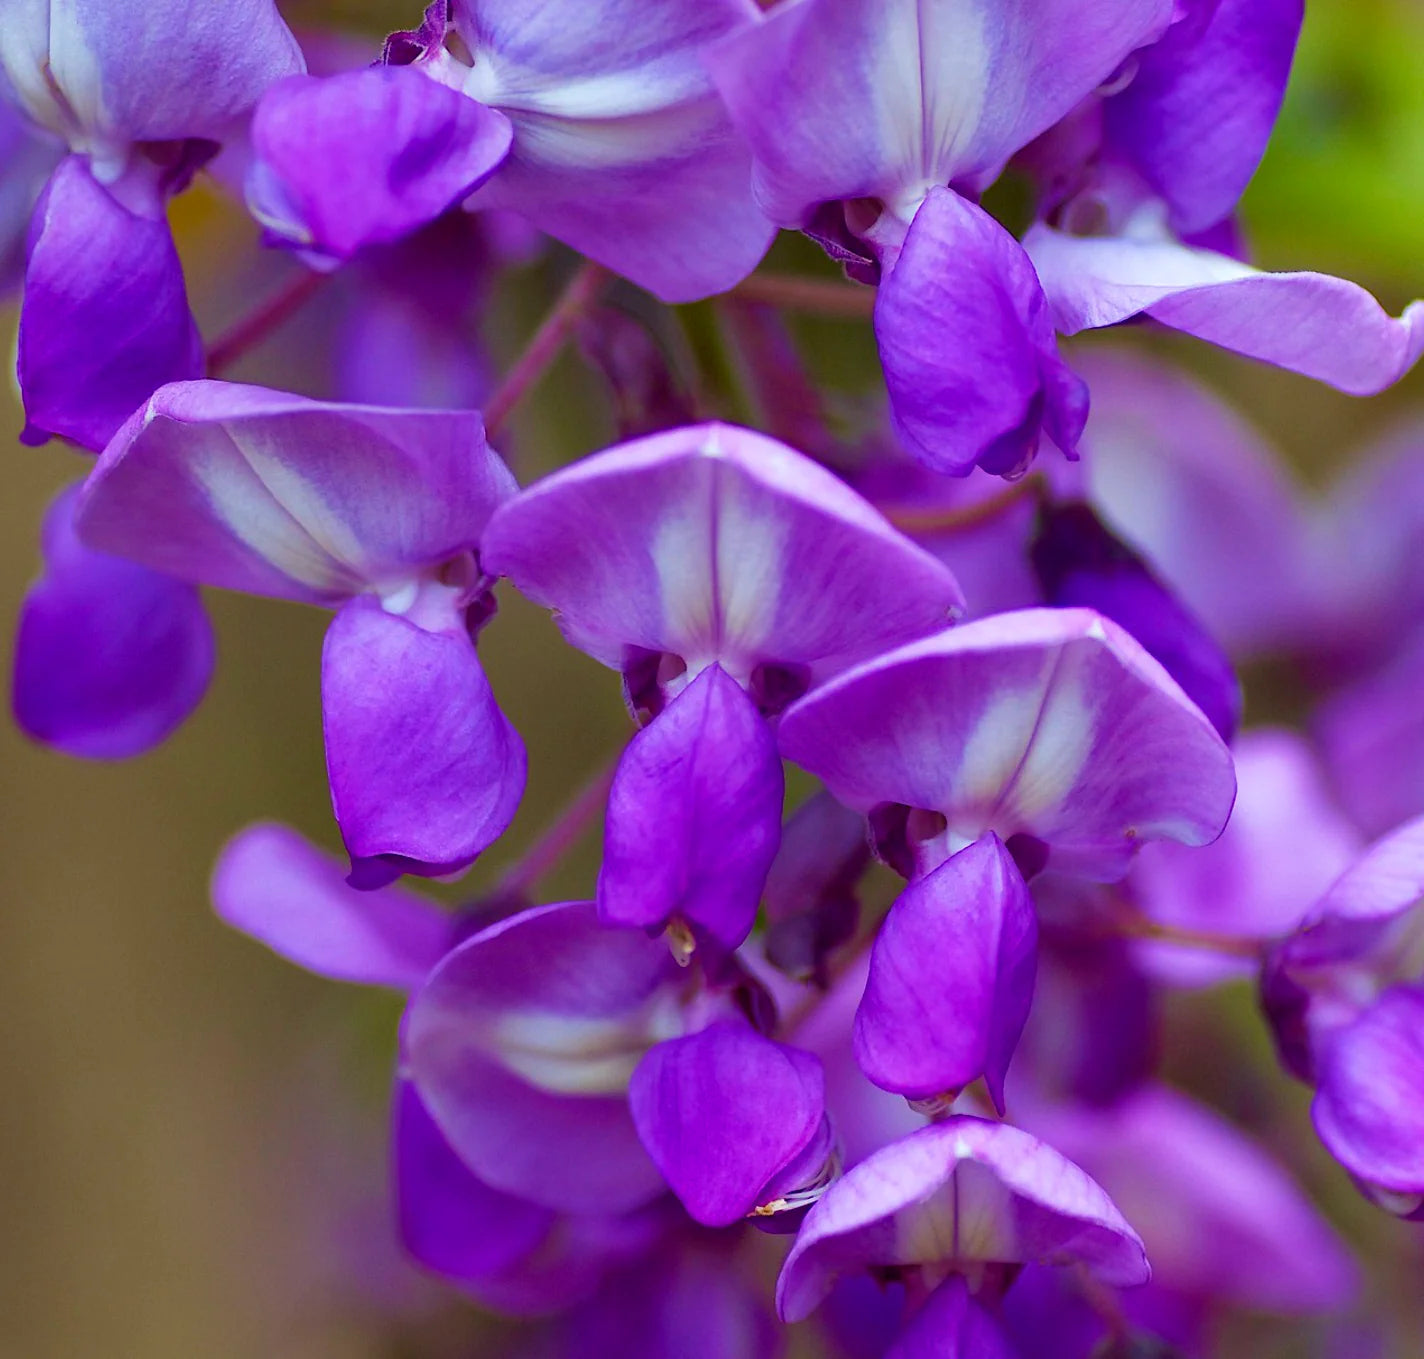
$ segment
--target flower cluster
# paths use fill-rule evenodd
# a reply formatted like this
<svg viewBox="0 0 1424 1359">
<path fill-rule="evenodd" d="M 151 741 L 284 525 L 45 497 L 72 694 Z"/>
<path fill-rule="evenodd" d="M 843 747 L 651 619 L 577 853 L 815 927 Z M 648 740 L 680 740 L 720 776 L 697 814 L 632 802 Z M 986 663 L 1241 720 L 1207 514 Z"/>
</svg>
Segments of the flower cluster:
<svg viewBox="0 0 1424 1359">
<path fill-rule="evenodd" d="M 406 994 L 391 1103 L 399 1233 L 413 1258 L 494 1310 L 543 1319 L 519 1353 L 718 1359 L 777 1355 L 780 1318 L 817 1317 L 824 1354 L 918 1359 L 1207 1354 L 1221 1306 L 1312 1316 L 1345 1306 L 1357 1282 L 1349 1254 L 1282 1167 L 1244 1134 L 1160 1081 L 1154 1039 L 1158 993 L 1253 973 L 1285 1068 L 1312 1085 L 1318 1137 L 1376 1204 L 1424 1216 L 1424 757 L 1417 698 L 1424 648 L 1394 648 L 1424 617 L 1414 521 L 1397 488 L 1424 464 L 1421 439 L 1311 511 L 1235 419 L 1170 371 L 1059 346 L 1074 334 L 1140 319 L 1363 396 L 1393 384 L 1424 351 L 1424 302 L 1393 318 L 1353 282 L 1251 266 L 1235 214 L 1279 111 L 1302 17 L 1300 0 L 714 0 L 437 0 L 377 52 L 289 31 L 270 0 L 15 0 L 3 19 L 0 229 L 24 245 L 17 369 L 31 443 L 63 438 L 98 459 L 52 506 L 16 641 L 14 712 L 34 738 L 85 758 L 130 757 L 168 737 L 203 698 L 215 653 L 200 586 L 330 609 L 319 674 L 327 773 L 344 864 L 273 823 L 242 831 L 221 854 L 212 889 L 221 918 L 312 972 Z M 397 880 L 460 875 L 509 828 L 525 788 L 527 756 L 479 661 L 500 586 L 552 611 L 566 641 L 618 675 L 632 730 L 606 779 L 572 804 L 565 832 L 603 815 L 602 868 L 587 900 L 539 902 L 534 871 L 453 913 Z M 350 286 L 337 389 L 318 398 L 218 380 L 229 353 L 201 342 L 165 210 L 205 166 L 299 264 L 302 296 L 333 274 Z M 613 395 L 622 440 L 523 486 L 500 455 L 508 414 L 578 326 Z M 597 310 L 615 286 L 649 309 L 726 296 L 761 431 L 678 383 L 636 310 Z M 831 426 L 776 307 L 821 304 L 871 321 L 885 380 L 883 412 L 854 434 Z M 555 312 L 501 384 L 467 331 L 495 276 L 553 240 L 583 258 Z M 1236 661 L 1262 649 L 1322 659 L 1319 741 L 1242 724 Z M 779 228 L 804 233 L 844 269 L 845 281 L 756 272 Z M 1379 546 L 1340 575 L 1335 534 Z"/>
</svg>

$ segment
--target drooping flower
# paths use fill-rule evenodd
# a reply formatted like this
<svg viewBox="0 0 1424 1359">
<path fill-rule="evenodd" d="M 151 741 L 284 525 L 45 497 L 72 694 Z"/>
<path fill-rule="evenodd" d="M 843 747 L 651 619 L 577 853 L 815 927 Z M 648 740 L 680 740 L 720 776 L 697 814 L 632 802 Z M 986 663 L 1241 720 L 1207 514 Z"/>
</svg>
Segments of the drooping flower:
<svg viewBox="0 0 1424 1359">
<path fill-rule="evenodd" d="M 202 375 L 202 348 L 188 309 L 182 271 L 164 216 L 166 202 L 237 128 L 269 83 L 303 68 L 299 48 L 271 0 L 246 0 L 214 7 L 164 0 L 138 7 L 91 1 L 27 0 L 10 8 L 0 38 L 0 64 L 28 116 L 66 142 L 72 153 L 55 172 L 36 209 L 29 242 L 18 366 L 31 439 L 59 434 L 96 451 L 162 383 Z"/>
<path fill-rule="evenodd" d="M 752 204 L 749 154 L 733 132 L 700 61 L 705 45 L 757 13 L 751 0 L 678 1 L 651 12 L 622 0 L 581 3 L 495 5 L 479 0 L 434 0 L 418 29 L 392 35 L 384 50 L 385 68 L 274 89 L 258 114 L 258 160 L 248 188 L 254 210 L 274 234 L 302 251 L 341 261 L 373 241 L 394 239 L 466 197 L 471 208 L 512 208 L 540 229 L 670 301 L 686 301 L 728 289 L 753 269 L 767 249 L 773 231 Z"/>
<path fill-rule="evenodd" d="M 1236 788 L 1229 752 L 1209 723 L 1160 667 L 1122 629 L 1088 610 L 1028 610 L 994 617 L 906 646 L 840 676 L 792 706 L 779 727 L 782 753 L 818 776 L 839 799 L 869 815 L 881 855 L 911 881 L 877 940 L 858 1030 L 890 1033 L 919 1014 L 932 1017 L 910 1042 L 885 1041 L 895 1069 L 874 1061 L 866 1073 L 895 1089 L 926 1095 L 901 1062 L 915 1052 L 921 1069 L 947 1076 L 946 1094 L 982 1072 L 998 1087 L 1024 1021 L 1032 988 L 1033 914 L 1024 904 L 1024 880 L 1043 870 L 1103 882 L 1122 877 L 1141 843 L 1158 838 L 1203 845 L 1221 834 Z M 990 857 L 995 871 L 969 873 L 970 855 Z M 949 974 L 960 984 L 946 992 L 941 979 Z"/>
<path fill-rule="evenodd" d="M 859 278 L 879 281 L 876 327 L 896 432 L 917 458 L 938 470 L 962 475 L 978 465 L 1003 475 L 1020 473 L 1034 456 L 1044 432 L 1071 457 L 1087 413 L 1086 389 L 1059 359 L 1047 306 L 1033 269 L 1015 239 L 974 202 L 1013 154 L 1057 122 L 1168 24 L 1172 6 L 1157 0 L 990 5 L 974 0 L 803 0 L 774 8 L 762 22 L 718 44 L 710 58 L 718 86 L 755 155 L 757 197 L 772 220 L 825 239 Z"/>
<path fill-rule="evenodd" d="M 465 867 L 507 827 L 524 787 L 524 747 L 494 701 L 476 655 L 471 633 L 489 614 L 475 551 L 493 507 L 514 493 L 513 477 L 485 444 L 479 414 L 401 411 L 327 404 L 256 388 L 201 381 L 165 387 L 129 421 L 102 456 L 81 497 L 76 523 L 83 542 L 184 580 L 337 608 L 322 658 L 323 720 L 334 809 L 359 879 L 375 884 L 404 871 L 441 875 Z"/>
<path fill-rule="evenodd" d="M 904 1137 L 866 1159 L 840 1179 L 811 1211 L 781 1272 L 777 1305 L 786 1321 L 809 1316 L 841 1276 L 864 1270 L 934 1286 L 958 1288 L 966 1276 L 983 1282 L 991 1298 L 1023 1263 L 1080 1264 L 1104 1282 L 1122 1287 L 1145 1282 L 1150 1274 L 1142 1243 L 1105 1193 L 1087 1174 L 1042 1142 L 1009 1125 L 958 1114 Z"/>
<path fill-rule="evenodd" d="M 553 607 L 567 640 L 623 673 L 629 705 L 654 719 L 627 749 L 610 796 L 599 903 L 607 921 L 651 927 L 676 924 L 728 951 L 746 938 L 779 837 L 783 776 L 765 720 L 829 674 L 894 643 L 942 628 L 961 605 L 958 587 L 949 571 L 892 529 L 872 507 L 824 469 L 774 439 L 730 426 L 705 424 L 656 435 L 599 453 L 530 487 L 495 514 L 482 542 L 482 562 L 535 601 Z"/>
<path fill-rule="evenodd" d="M 1297 928 L 1269 956 L 1262 976 L 1262 997 L 1283 1062 L 1294 1073 L 1317 1087 L 1312 1112 L 1320 1138 L 1373 1199 L 1401 1215 L 1414 1216 L 1424 1201 L 1424 1165 L 1419 1156 L 1419 1114 L 1424 1078 L 1419 1019 L 1424 1010 L 1424 974 L 1420 946 L 1424 893 L 1424 821 L 1409 822 L 1375 843 L 1330 886 Z"/>
</svg>

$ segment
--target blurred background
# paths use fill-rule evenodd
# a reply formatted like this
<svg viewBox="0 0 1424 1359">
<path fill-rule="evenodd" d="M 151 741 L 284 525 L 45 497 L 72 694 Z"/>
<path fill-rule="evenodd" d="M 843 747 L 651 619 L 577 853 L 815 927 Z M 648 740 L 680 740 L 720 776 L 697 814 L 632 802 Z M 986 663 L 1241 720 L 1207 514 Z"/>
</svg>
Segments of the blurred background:
<svg viewBox="0 0 1424 1359">
<path fill-rule="evenodd" d="M 222 841 L 253 819 L 283 819 L 335 849 L 322 759 L 317 686 L 323 615 L 291 605 L 213 594 L 221 660 L 212 690 L 195 717 L 159 752 L 120 766 L 77 762 L 29 745 L 8 723 L 0 732 L 0 930 L 0 1355 L 39 1359 L 88 1355 L 256 1359 L 473 1354 L 470 1311 L 399 1267 L 384 1200 L 383 1120 L 397 1002 L 307 977 L 220 925 L 208 906 L 207 877 Z M 1424 287 L 1424 6 L 1416 0 L 1312 0 L 1294 81 L 1273 147 L 1246 201 L 1246 222 L 1266 268 L 1318 268 L 1363 282 L 1395 313 Z M 1173 1001 L 1171 1071 L 1209 1100 L 1269 1130 L 1346 1236 L 1374 1261 L 1378 1296 L 1399 1304 L 1398 1355 L 1422 1355 L 1418 1235 L 1364 1206 L 1315 1145 L 1304 1112 L 1308 1095 L 1277 1072 L 1246 986 Z M 547 617 L 509 597 L 481 647 L 496 693 L 530 746 L 530 787 L 515 828 L 446 899 L 478 896 L 627 735 L 616 677 L 561 644 Z M 1310 486 L 1319 488 L 1362 447 L 1424 404 L 1424 372 L 1367 403 L 1194 344 L 1153 337 L 1145 343 L 1195 372 L 1260 428 Z M 210 338 L 296 274 L 291 260 L 265 254 L 244 214 L 212 188 L 180 199 L 175 220 L 197 316 Z M 84 459 L 57 447 L 23 449 L 13 389 L 0 390 L 0 435 L 7 443 L 0 586 L 5 641 L 37 559 L 38 522 L 54 490 L 84 473 Z M 511 436 L 527 473 L 598 448 L 612 428 L 597 384 L 568 357 L 522 411 Z M 332 286 L 230 376 L 321 394 L 329 382 L 323 341 L 341 297 Z M 530 335 L 569 262 L 555 254 L 510 271 L 472 319 L 502 362 Z M 865 327 L 827 322 L 804 327 L 818 370 L 844 391 L 869 390 L 878 379 Z M 293 26 L 335 27 L 372 37 L 419 20 L 415 5 L 344 2 L 283 5 Z M 596 863 L 586 843 L 553 882 L 566 897 L 590 893 Z M 1250 717 L 1273 717 L 1282 697 L 1265 681 L 1249 689 Z M 1240 1354 L 1290 1354 L 1262 1337 L 1242 1336 Z M 793 268 L 810 256 L 780 246 Z"/>
</svg>

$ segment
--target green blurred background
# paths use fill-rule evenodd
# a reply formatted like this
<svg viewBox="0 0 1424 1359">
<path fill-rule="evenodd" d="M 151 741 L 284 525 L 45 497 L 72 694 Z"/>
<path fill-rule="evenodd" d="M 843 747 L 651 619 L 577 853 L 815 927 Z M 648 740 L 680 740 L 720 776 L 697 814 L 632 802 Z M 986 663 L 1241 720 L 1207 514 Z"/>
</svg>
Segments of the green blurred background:
<svg viewBox="0 0 1424 1359">
<path fill-rule="evenodd" d="M 7 723 L 0 735 L 3 933 L 0 949 L 0 1356 L 43 1359 L 88 1355 L 246 1359 L 469 1354 L 467 1321 L 433 1289 L 394 1274 L 383 1189 L 383 1106 L 396 1003 L 306 977 L 224 928 L 209 911 L 206 878 L 223 839 L 256 818 L 285 819 L 333 848 L 320 738 L 317 679 L 323 616 L 294 606 L 213 594 L 222 660 L 208 701 L 169 745 L 137 762 L 108 766 L 70 760 L 31 746 Z M 1312 0 L 1292 90 L 1273 147 L 1247 199 L 1246 218 L 1264 265 L 1340 272 L 1370 286 L 1393 312 L 1424 289 L 1424 10 L 1419 0 Z M 615 677 L 561 645 L 546 617 L 510 598 L 482 647 L 496 692 L 530 745 L 530 788 L 514 830 L 449 898 L 471 895 L 494 878 L 627 734 Z M 1186 999 L 1174 1007 L 1175 1069 L 1202 1068 L 1202 1093 L 1277 1132 L 1338 1224 L 1375 1259 L 1379 1298 L 1400 1307 L 1399 1359 L 1423 1355 L 1417 1235 L 1360 1206 L 1310 1141 L 1303 1094 L 1274 1073 L 1246 991 Z M 1150 342 L 1204 376 L 1276 441 L 1307 481 L 1319 485 L 1359 447 L 1424 398 L 1424 375 L 1369 403 L 1190 344 Z M 199 320 L 211 337 L 293 272 L 290 262 L 261 253 L 254 230 L 231 204 L 202 192 L 181 201 L 175 218 Z M 5 641 L 37 559 L 37 524 L 54 489 L 83 473 L 84 459 L 57 448 L 21 449 L 10 432 L 0 576 Z M 568 359 L 522 412 L 515 435 L 534 468 L 597 448 L 609 429 L 594 386 Z M 493 350 L 505 358 L 527 337 L 557 281 L 558 260 L 520 272 L 501 288 L 484 323 Z M 417 20 L 416 6 L 346 2 L 284 5 L 293 25 L 337 25 L 375 35 Z M 876 379 L 862 336 L 830 324 L 806 329 L 848 386 Z M 319 382 L 320 362 L 293 367 L 290 348 L 256 352 L 234 376 L 280 386 Z M 586 845 L 554 882 L 567 896 L 587 893 L 596 865 Z M 1290 1355 L 1289 1341 L 1244 1337 L 1242 1355 Z M 0 391 L 0 431 L 18 431 L 20 415 L 11 388 Z M 293 326 L 318 333 L 322 295 Z M 1222 1090 L 1220 1052 L 1240 1053 Z"/>
</svg>

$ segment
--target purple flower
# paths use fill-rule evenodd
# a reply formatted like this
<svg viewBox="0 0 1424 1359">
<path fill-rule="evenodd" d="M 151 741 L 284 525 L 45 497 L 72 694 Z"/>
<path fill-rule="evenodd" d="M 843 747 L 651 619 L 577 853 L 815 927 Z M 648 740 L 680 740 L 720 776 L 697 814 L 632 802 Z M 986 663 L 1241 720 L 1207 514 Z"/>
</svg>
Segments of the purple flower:
<svg viewBox="0 0 1424 1359">
<path fill-rule="evenodd" d="M 1150 1273 L 1142 1243 L 1101 1188 L 1080 1169 L 1043 1143 L 1012 1126 L 960 1115 L 932 1125 L 885 1147 L 849 1171 L 812 1209 L 783 1268 L 778 1287 L 778 1307 L 784 1319 L 796 1321 L 810 1314 L 842 1275 L 862 1270 L 921 1282 L 998 1267 L 1006 1272 L 1023 1263 L 1080 1264 L 1106 1283 L 1122 1287 L 1145 1282 Z"/>
<path fill-rule="evenodd" d="M 0 289 L 7 295 L 22 277 L 27 227 L 40 191 L 62 154 L 62 147 L 50 136 L 31 125 L 16 106 L 5 78 L 0 74 Z"/>
<path fill-rule="evenodd" d="M 123 420 L 164 382 L 200 376 L 203 354 L 188 310 L 181 269 L 164 217 L 165 203 L 235 130 L 270 82 L 302 69 L 302 55 L 271 0 L 247 0 L 215 7 L 161 0 L 135 8 L 92 0 L 56 5 L 50 0 L 24 0 L 10 11 L 0 37 L 0 63 L 26 113 L 69 145 L 72 155 L 59 167 L 36 210 L 28 252 L 18 368 L 32 441 L 55 433 L 101 449 Z"/>
<path fill-rule="evenodd" d="M 329 405 L 256 388 L 204 382 L 164 387 L 115 437 L 86 485 L 76 520 L 84 542 L 181 579 L 337 608 L 322 654 L 323 717 L 333 806 L 358 879 L 371 886 L 404 871 L 441 875 L 465 867 L 506 828 L 522 793 L 526 765 L 522 745 L 496 704 L 475 654 L 470 625 L 481 621 L 483 590 L 475 549 L 492 508 L 515 491 L 513 478 L 484 442 L 479 415 Z"/>
<path fill-rule="evenodd" d="M 1108 882 L 1123 875 L 1140 843 L 1157 838 L 1202 845 L 1221 833 L 1236 789 L 1229 753 L 1208 722 L 1153 660 L 1117 626 L 1086 610 L 1031 610 L 986 619 L 908 646 L 847 672 L 799 702 L 784 716 L 779 733 L 783 754 L 812 771 L 845 803 L 869 813 L 881 856 L 913 882 L 893 908 L 872 955 L 870 978 L 857 1020 L 857 1052 L 872 1080 L 911 1095 L 951 1093 L 982 1072 L 996 1100 L 1032 996 L 1036 933 L 1023 879 L 1043 870 Z"/>
<path fill-rule="evenodd" d="M 15 719 L 27 734 L 71 755 L 110 760 L 138 754 L 163 740 L 184 721 L 205 694 L 214 663 L 214 637 L 196 588 L 127 560 L 88 549 L 76 535 L 73 521 L 79 487 L 63 490 L 48 510 L 40 538 L 45 571 L 25 597 L 16 634 L 12 697 Z"/>
<path fill-rule="evenodd" d="M 1059 360 L 1043 293 L 1018 243 L 973 202 L 1013 154 L 1059 120 L 1165 26 L 1172 10 L 1165 0 L 988 5 L 976 0 L 807 0 L 776 8 L 759 24 L 720 43 L 709 57 L 719 88 L 755 155 L 757 197 L 772 220 L 832 240 L 860 278 L 881 281 L 875 323 L 898 435 L 916 457 L 940 471 L 963 475 L 977 464 L 1007 476 L 1024 470 L 1045 432 L 1071 457 L 1086 414 L 1086 390 Z"/>
<path fill-rule="evenodd" d="M 258 158 L 249 185 L 249 202 L 276 237 L 317 258 L 341 261 L 369 242 L 395 239 L 465 198 L 471 208 L 505 208 L 668 301 L 686 301 L 726 290 L 757 266 L 774 232 L 752 203 L 749 154 L 733 131 L 700 60 L 707 44 L 757 14 L 751 0 L 677 0 L 652 12 L 627 0 L 547 4 L 435 0 L 418 30 L 394 34 L 385 45 L 386 68 L 279 87 L 265 99 L 254 130 Z"/>
<path fill-rule="evenodd" d="M 1332 884 L 1295 931 L 1271 953 L 1262 978 L 1262 996 L 1283 1061 L 1295 1073 L 1318 1087 L 1312 1113 L 1323 1141 L 1374 1199 L 1398 1213 L 1413 1215 L 1424 1196 L 1424 1168 L 1417 1157 L 1419 1108 L 1424 1091 L 1424 1058 L 1417 1040 L 1424 984 L 1419 959 L 1420 902 L 1424 895 L 1424 822 L 1414 820 L 1376 842 Z"/>
</svg>

